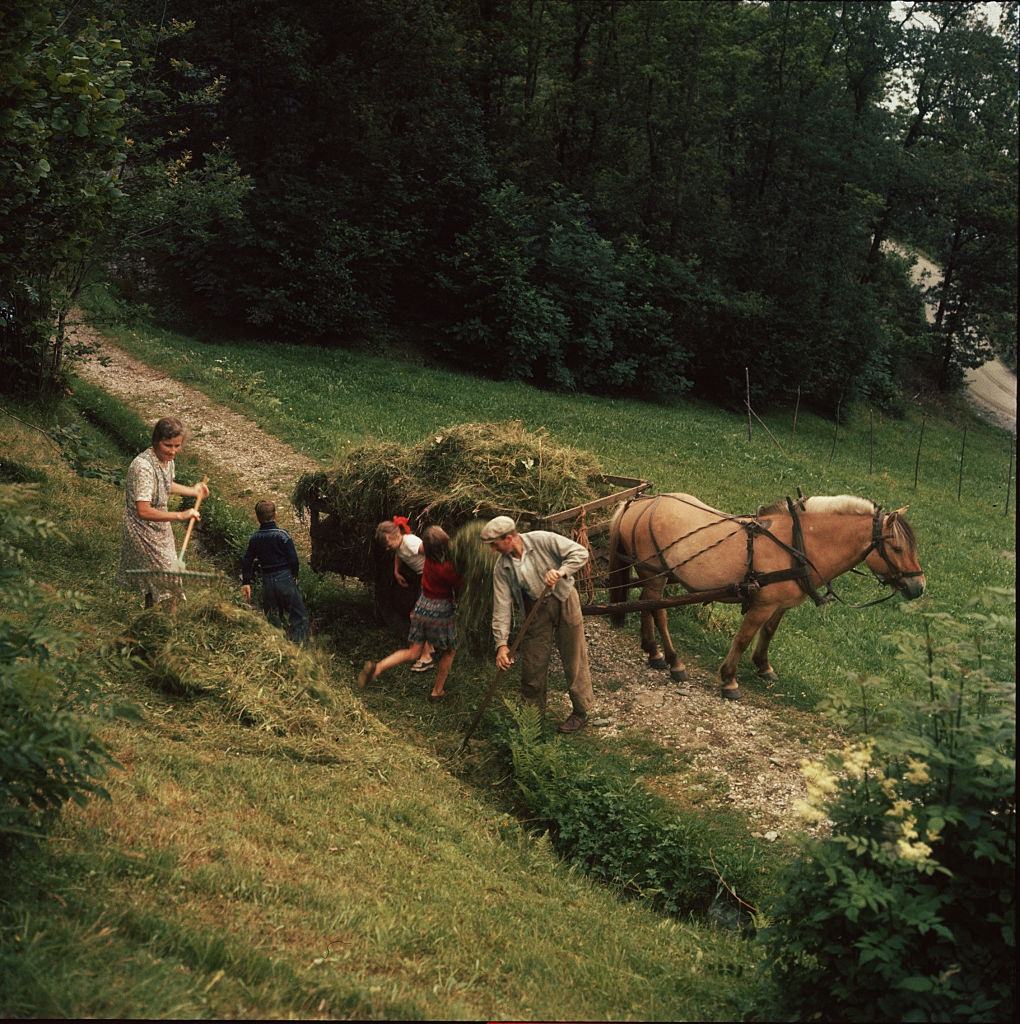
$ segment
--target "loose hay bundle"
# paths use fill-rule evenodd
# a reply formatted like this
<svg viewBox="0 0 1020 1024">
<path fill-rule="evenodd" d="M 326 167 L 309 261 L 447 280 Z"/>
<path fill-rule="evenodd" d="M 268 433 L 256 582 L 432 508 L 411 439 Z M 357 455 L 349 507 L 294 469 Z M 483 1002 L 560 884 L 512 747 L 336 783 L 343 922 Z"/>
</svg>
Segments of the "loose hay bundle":
<svg viewBox="0 0 1020 1024">
<path fill-rule="evenodd" d="M 457 603 L 456 622 L 460 647 L 481 658 L 491 657 L 494 652 L 491 629 L 493 597 L 492 571 L 497 559 L 496 553 L 479 539 L 485 522 L 477 520 L 464 525 L 451 539 L 450 554 L 452 561 L 464 579 L 464 586 Z"/>
<path fill-rule="evenodd" d="M 320 653 L 291 644 L 256 611 L 206 596 L 190 600 L 173 615 L 159 605 L 139 615 L 132 626 L 136 650 L 145 665 L 151 685 L 174 696 L 208 696 L 219 701 L 227 717 L 255 729 L 282 737 L 326 738 L 337 733 L 338 727 L 358 717 L 360 712 L 344 691 L 336 691 L 330 684 L 328 667 Z"/>
<path fill-rule="evenodd" d="M 312 568 L 356 576 L 368 583 L 374 576 L 372 537 L 376 523 L 397 514 L 408 516 L 416 532 L 433 522 L 440 525 L 452 536 L 468 521 L 504 513 L 534 519 L 598 498 L 603 468 L 590 452 L 552 442 L 545 430 L 527 431 L 519 420 L 491 423 L 469 423 L 445 428 L 407 449 L 389 442 L 369 442 L 352 449 L 345 460 L 331 471 L 303 475 L 291 498 L 299 513 L 312 512 Z"/>
</svg>

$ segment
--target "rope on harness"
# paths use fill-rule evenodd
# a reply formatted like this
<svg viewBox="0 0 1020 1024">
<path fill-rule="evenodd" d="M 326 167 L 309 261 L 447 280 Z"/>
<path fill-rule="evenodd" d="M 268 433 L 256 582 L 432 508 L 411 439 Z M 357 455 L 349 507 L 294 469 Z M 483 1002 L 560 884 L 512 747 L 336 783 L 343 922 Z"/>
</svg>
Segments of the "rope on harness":
<svg viewBox="0 0 1020 1024">
<path fill-rule="evenodd" d="M 584 603 L 593 604 L 595 600 L 595 589 L 592 571 L 593 554 L 588 534 L 586 518 L 586 512 L 582 511 L 579 517 L 579 525 L 574 528 L 572 532 L 574 541 L 586 549 L 588 553 L 588 559 L 575 576 L 575 583 L 583 596 Z"/>
</svg>

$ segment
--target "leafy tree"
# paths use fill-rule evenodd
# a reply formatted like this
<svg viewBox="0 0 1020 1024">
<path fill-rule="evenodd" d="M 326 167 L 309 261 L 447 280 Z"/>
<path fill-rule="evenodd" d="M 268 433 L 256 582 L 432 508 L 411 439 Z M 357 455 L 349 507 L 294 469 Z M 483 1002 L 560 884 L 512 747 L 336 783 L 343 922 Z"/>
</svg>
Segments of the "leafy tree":
<svg viewBox="0 0 1020 1024">
<path fill-rule="evenodd" d="M 919 204 L 925 215 L 920 233 L 942 266 L 942 278 L 932 288 L 937 306 L 931 341 L 934 380 L 946 390 L 959 384 L 964 370 L 981 364 L 996 350 L 1012 350 L 1015 339 L 1016 269 L 1017 100 L 1015 78 L 1015 51 L 1009 51 L 1006 40 L 979 21 L 969 28 L 957 61 L 968 60 L 947 86 L 945 103 L 933 123 L 931 135 L 922 142 L 933 186 Z"/>
<path fill-rule="evenodd" d="M 186 106 L 207 116 L 217 97 L 214 83 L 175 83 L 169 72 L 153 77 L 161 39 L 183 35 L 189 26 L 177 24 L 157 29 L 145 22 L 146 4 L 111 5 L 111 17 L 77 14 L 75 6 L 15 1 L 0 10 L 0 296 L 0 319 L 7 386 L 44 390 L 58 383 L 65 355 L 85 347 L 67 343 L 67 316 L 88 276 L 103 261 L 144 267 L 139 259 L 173 252 L 202 265 L 222 224 L 237 219 L 238 203 L 247 186 L 223 145 L 198 165 L 193 162 L 179 111 Z M 178 66 L 172 71 L 180 80 L 195 78 L 194 70 Z M 167 243 L 170 226 L 176 226 L 179 241 Z"/>
<path fill-rule="evenodd" d="M 87 20 L 76 31 L 68 32 L 58 4 L 34 0 L 12 0 L 0 7 L 0 330 L 3 342 L 4 386 L 45 390 L 58 378 L 66 347 L 65 318 L 81 286 L 98 238 L 102 238 L 110 215 L 122 194 L 117 180 L 124 156 L 122 128 L 125 85 L 132 69 L 119 39 L 113 38 L 96 19 Z"/>
<path fill-rule="evenodd" d="M 342 342 L 353 335 L 400 335 L 423 349 L 473 366 L 480 341 L 507 358 L 492 370 L 556 387 L 671 395 L 689 388 L 721 401 L 741 401 L 748 366 L 756 405 L 783 401 L 799 391 L 825 412 L 859 392 L 890 406 L 907 365 L 952 385 L 976 358 L 975 338 L 1007 339 L 1012 324 L 1015 119 L 1007 46 L 968 3 L 677 3 L 670 0 L 422 0 L 351 0 L 338 20 L 334 4 L 183 0 L 168 23 L 157 0 L 116 5 L 117 31 L 138 56 L 125 129 L 132 141 L 119 185 L 132 196 L 119 220 L 118 270 L 140 286 L 160 286 L 159 305 L 256 328 L 263 335 Z M 920 360 L 897 261 L 881 257 L 889 232 L 920 238 L 926 231 L 947 275 L 939 286 L 943 312 Z"/>
<path fill-rule="evenodd" d="M 483 195 L 484 204 L 471 228 L 457 237 L 453 256 L 446 261 L 442 280 L 449 293 L 450 319 L 442 345 L 451 358 L 475 367 L 480 347 L 491 353 L 489 367 L 499 374 L 567 390 L 580 389 L 638 393 L 647 397 L 680 395 L 690 386 L 684 374 L 688 356 L 671 327 L 671 315 L 660 288 L 652 283 L 658 268 L 661 282 L 670 269 L 634 239 L 627 240 L 620 252 L 594 229 L 585 203 L 577 196 L 556 188 L 547 199 L 527 198 L 511 183 Z"/>
<path fill-rule="evenodd" d="M 942 269 L 942 277 L 927 290 L 938 309 L 929 341 L 928 376 L 937 386 L 949 390 L 961 384 L 964 370 L 982 364 L 995 350 L 1010 352 L 1014 350 L 1016 295 L 1016 252 L 1017 102 L 1015 82 L 1015 42 L 1016 4 L 1004 4 L 1004 24 L 999 31 L 989 24 L 979 4 L 934 2 L 910 4 L 902 23 L 902 58 L 895 81 L 895 116 L 900 137 L 884 207 L 873 234 L 869 261 L 873 267 L 881 244 L 891 230 L 901 230 L 914 239 Z"/>
<path fill-rule="evenodd" d="M 186 246 L 173 265 L 203 309 L 234 316 L 265 331 L 289 337 L 326 339 L 388 328 L 393 321 L 418 324 L 431 318 L 436 254 L 448 248 L 489 176 L 484 150 L 473 126 L 474 111 L 461 90 L 454 33 L 435 2 L 409 5 L 391 0 L 347 3 L 340 19 L 335 4 L 321 0 L 299 5 L 281 5 L 252 0 L 231 0 L 221 4 L 187 3 L 179 9 L 194 18 L 196 28 L 167 47 L 173 61 L 208 70 L 223 89 L 216 119 L 190 124 L 190 147 L 197 162 L 229 139 L 233 154 L 253 189 L 242 201 L 243 218 L 214 238 Z M 189 270 L 204 251 L 199 274 Z"/>
</svg>

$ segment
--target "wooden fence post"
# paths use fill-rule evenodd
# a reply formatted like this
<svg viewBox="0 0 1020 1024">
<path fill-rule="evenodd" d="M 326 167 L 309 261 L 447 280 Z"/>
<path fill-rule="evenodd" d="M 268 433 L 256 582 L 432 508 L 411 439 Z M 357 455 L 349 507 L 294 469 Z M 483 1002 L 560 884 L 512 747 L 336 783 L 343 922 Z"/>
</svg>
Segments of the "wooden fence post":
<svg viewBox="0 0 1020 1024">
<path fill-rule="evenodd" d="M 751 405 L 750 400 L 749 375 L 749 369 L 745 366 L 746 401 L 748 421 L 748 441 L 750 442 L 752 438 Z"/>
<path fill-rule="evenodd" d="M 832 445 L 827 465 L 833 458 L 836 446 L 838 434 L 839 420 L 840 410 L 842 398 L 842 393 L 841 391 L 836 407 L 834 431 Z"/>
<path fill-rule="evenodd" d="M 914 490 L 916 491 L 918 483 L 919 465 L 926 419 L 926 411 L 923 415 L 917 451 L 915 461 Z"/>
<path fill-rule="evenodd" d="M 959 471 L 958 480 L 958 490 L 957 497 L 959 502 L 961 498 L 965 448 L 967 433 L 967 427 L 965 423 L 963 433 L 961 446 Z"/>
<path fill-rule="evenodd" d="M 873 409 L 869 405 L 869 475 L 873 473 L 874 432 Z"/>
<path fill-rule="evenodd" d="M 1011 496 L 1014 458 L 1014 448 L 1016 440 L 1015 435 L 1011 437 L 1010 446 L 1010 454 L 1009 469 L 1007 479 L 1006 498 L 1005 502 L 1004 515 L 1008 516 Z"/>
</svg>

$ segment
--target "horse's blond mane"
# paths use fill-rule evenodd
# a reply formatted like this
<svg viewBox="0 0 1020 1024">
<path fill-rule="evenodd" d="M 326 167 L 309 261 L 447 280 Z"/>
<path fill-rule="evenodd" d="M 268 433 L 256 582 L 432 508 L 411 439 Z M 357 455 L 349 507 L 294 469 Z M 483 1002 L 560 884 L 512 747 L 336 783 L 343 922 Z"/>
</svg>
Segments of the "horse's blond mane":
<svg viewBox="0 0 1020 1024">
<path fill-rule="evenodd" d="M 876 506 L 870 500 L 850 495 L 839 495 L 837 496 L 814 496 L 798 500 L 794 503 L 800 511 L 808 513 L 822 513 L 846 515 L 853 514 L 862 514 L 873 515 Z M 757 516 L 788 513 L 786 498 L 781 498 L 770 504 L 758 508 Z"/>
<path fill-rule="evenodd" d="M 872 515 L 876 507 L 874 503 L 867 499 L 850 495 L 840 495 L 836 496 L 813 496 L 807 499 L 804 504 L 804 512 L 809 513 L 824 513 L 841 515 L 860 514 Z"/>
<path fill-rule="evenodd" d="M 814 496 L 794 502 L 803 513 L 846 515 L 873 515 L 878 507 L 872 500 L 850 495 Z M 894 536 L 907 545 L 911 551 L 916 552 L 916 538 L 912 528 L 905 518 L 900 514 L 889 518 L 889 525 Z M 770 505 L 759 507 L 757 516 L 780 514 L 789 511 L 785 499 L 780 499 Z"/>
</svg>

